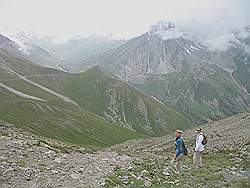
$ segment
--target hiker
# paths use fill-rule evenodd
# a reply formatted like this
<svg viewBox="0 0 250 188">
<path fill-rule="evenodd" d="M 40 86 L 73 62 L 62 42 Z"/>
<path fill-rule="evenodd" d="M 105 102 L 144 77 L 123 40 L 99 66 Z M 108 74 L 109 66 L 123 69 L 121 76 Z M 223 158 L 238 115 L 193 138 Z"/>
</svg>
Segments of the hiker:
<svg viewBox="0 0 250 188">
<path fill-rule="evenodd" d="M 184 141 L 181 135 L 182 135 L 183 132 L 180 130 L 176 130 L 175 133 L 176 138 L 175 141 L 175 154 L 174 154 L 169 166 L 168 170 L 173 169 L 176 174 L 180 174 L 181 166 L 180 162 L 183 156 L 183 155 L 187 155 L 187 150 L 185 146 Z"/>
<path fill-rule="evenodd" d="M 202 132 L 202 129 L 201 128 L 197 128 L 196 130 L 197 134 L 195 147 L 194 151 L 193 160 L 193 166 L 195 169 L 202 168 L 203 164 L 202 166 L 202 154 L 204 150 L 204 146 L 206 143 L 205 137 Z"/>
</svg>

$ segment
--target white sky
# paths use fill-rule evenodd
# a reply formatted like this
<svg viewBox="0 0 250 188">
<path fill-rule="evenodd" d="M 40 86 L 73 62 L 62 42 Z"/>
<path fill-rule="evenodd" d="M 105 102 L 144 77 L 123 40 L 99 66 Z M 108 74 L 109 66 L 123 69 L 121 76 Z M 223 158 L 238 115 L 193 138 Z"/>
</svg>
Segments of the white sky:
<svg viewBox="0 0 250 188">
<path fill-rule="evenodd" d="M 170 20 L 178 23 L 187 24 L 192 23 L 208 25 L 209 27 L 214 24 L 219 24 L 223 21 L 229 25 L 237 27 L 241 27 L 249 23 L 250 17 L 250 0 L 0 0 L 0 33 L 5 34 L 12 34 L 18 31 L 23 30 L 29 32 L 34 32 L 43 35 L 56 36 L 67 39 L 72 36 L 80 34 L 85 36 L 93 34 L 104 35 L 112 34 L 114 38 L 130 38 L 148 31 L 150 25 L 154 24 L 161 20 Z"/>
</svg>

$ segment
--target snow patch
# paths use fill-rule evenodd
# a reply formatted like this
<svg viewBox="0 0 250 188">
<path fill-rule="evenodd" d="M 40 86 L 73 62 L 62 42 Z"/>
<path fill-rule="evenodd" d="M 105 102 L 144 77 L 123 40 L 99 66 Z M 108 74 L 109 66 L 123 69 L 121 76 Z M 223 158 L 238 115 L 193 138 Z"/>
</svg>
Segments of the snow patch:
<svg viewBox="0 0 250 188">
<path fill-rule="evenodd" d="M 184 48 L 187 53 L 191 55 L 191 52 L 186 48 Z"/>
<path fill-rule="evenodd" d="M 132 70 L 130 67 L 126 65 L 125 68 L 127 70 L 131 72 Z"/>
<path fill-rule="evenodd" d="M 156 101 L 162 103 L 160 104 L 164 104 L 164 103 L 155 97 L 153 96 L 151 96 L 152 98 L 156 100 Z"/>
<path fill-rule="evenodd" d="M 68 72 L 65 70 L 61 67 L 60 68 L 60 63 L 57 63 L 56 65 L 56 69 L 57 68 L 62 71 L 64 72 Z"/>
</svg>

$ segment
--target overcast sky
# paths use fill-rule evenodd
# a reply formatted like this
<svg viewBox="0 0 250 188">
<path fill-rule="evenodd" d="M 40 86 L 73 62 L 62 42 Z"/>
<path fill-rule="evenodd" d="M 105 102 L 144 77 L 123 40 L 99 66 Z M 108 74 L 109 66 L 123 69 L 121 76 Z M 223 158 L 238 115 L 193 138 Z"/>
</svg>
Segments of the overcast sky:
<svg viewBox="0 0 250 188">
<path fill-rule="evenodd" d="M 147 31 L 151 25 L 156 23 L 161 20 L 169 20 L 181 24 L 188 24 L 192 23 L 198 25 L 203 25 L 207 27 L 215 26 L 222 23 L 231 27 L 235 27 L 240 28 L 248 24 L 250 20 L 250 0 L 0 0 L 0 33 L 7 34 L 12 34 L 20 30 L 29 31 L 44 35 L 56 36 L 64 38 L 68 38 L 72 36 L 80 34 L 85 36 L 93 34 L 104 35 L 112 34 L 114 38 L 129 38 L 143 33 Z"/>
</svg>

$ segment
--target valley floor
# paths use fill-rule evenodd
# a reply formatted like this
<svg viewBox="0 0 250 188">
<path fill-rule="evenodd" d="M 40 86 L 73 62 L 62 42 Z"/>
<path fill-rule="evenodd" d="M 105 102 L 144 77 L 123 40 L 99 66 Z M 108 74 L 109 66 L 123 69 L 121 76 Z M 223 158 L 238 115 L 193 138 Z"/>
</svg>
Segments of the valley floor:
<svg viewBox="0 0 250 188">
<path fill-rule="evenodd" d="M 143 140 L 134 140 L 95 152 L 87 149 L 65 144 L 55 140 L 46 139 L 18 129 L 8 124 L 0 123 L 0 187 L 59 187 L 63 186 L 72 187 L 78 186 L 83 187 L 103 187 L 124 186 L 135 187 L 142 186 L 165 187 L 225 187 L 229 186 L 236 187 L 249 187 L 249 149 L 250 113 L 244 113 L 210 124 L 204 125 L 203 129 L 208 138 L 208 142 L 204 158 L 204 168 L 199 171 L 192 170 L 192 153 L 195 136 L 194 129 L 186 130 L 184 136 L 190 155 L 184 158 L 182 165 L 182 171 L 181 175 L 177 177 L 174 173 L 163 173 L 169 162 L 174 149 L 174 135 L 167 135 L 163 137 Z"/>
</svg>

